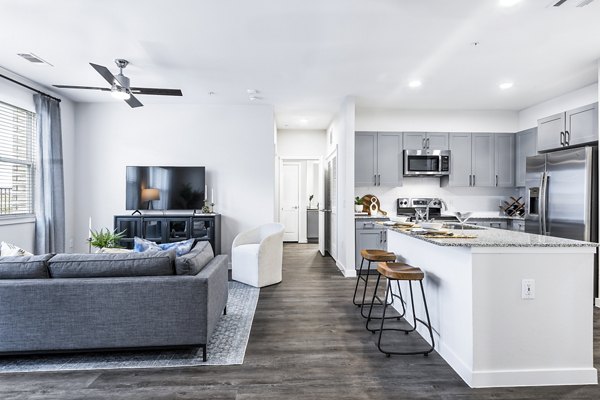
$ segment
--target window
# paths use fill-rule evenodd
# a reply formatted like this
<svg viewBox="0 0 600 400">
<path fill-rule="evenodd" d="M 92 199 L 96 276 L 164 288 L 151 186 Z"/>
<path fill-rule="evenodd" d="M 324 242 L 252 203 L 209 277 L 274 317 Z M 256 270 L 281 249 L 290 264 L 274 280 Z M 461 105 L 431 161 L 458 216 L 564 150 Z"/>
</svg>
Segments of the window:
<svg viewBox="0 0 600 400">
<path fill-rule="evenodd" d="M 4 103 L 0 101 L 0 215 L 20 215 L 33 213 L 33 188 L 35 161 L 35 113 Z"/>
</svg>

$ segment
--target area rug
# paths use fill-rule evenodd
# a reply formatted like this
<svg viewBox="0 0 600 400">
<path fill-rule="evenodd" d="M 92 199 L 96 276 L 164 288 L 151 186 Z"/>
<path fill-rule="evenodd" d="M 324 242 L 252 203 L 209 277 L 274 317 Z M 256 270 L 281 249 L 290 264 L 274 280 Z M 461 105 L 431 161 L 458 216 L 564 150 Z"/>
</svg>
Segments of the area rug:
<svg viewBox="0 0 600 400">
<path fill-rule="evenodd" d="M 229 294 L 227 306 L 227 315 L 222 316 L 207 347 L 208 361 L 202 362 L 202 349 L 169 350 L 153 351 L 134 351 L 95 353 L 84 353 L 61 355 L 48 355 L 0 357 L 0 373 L 84 370 L 136 368 L 157 368 L 199 366 L 206 365 L 228 365 L 243 364 L 246 348 L 259 295 L 259 289 L 236 282 L 229 282 Z"/>
</svg>

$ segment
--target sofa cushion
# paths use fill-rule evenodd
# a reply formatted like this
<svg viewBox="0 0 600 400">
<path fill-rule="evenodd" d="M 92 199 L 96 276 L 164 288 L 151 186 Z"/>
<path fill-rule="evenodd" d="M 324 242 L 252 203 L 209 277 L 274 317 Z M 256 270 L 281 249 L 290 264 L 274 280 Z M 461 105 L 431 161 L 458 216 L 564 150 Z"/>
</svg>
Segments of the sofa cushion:
<svg viewBox="0 0 600 400">
<path fill-rule="evenodd" d="M 108 277 L 153 276 L 174 275 L 173 263 L 175 258 L 175 251 L 155 251 L 153 252 L 136 253 L 98 254 L 59 254 L 52 258 L 48 263 L 48 269 L 51 278 L 83 278 Z"/>
<path fill-rule="evenodd" d="M 174 242 L 170 243 L 164 243 L 158 244 L 152 241 L 138 237 L 134 237 L 134 251 L 138 252 L 153 251 L 167 250 L 174 249 L 178 257 L 188 253 L 194 245 L 195 239 L 190 239 L 183 241 Z"/>
<path fill-rule="evenodd" d="M 13 244 L 2 241 L 0 244 L 0 256 L 32 256 L 33 254 Z"/>
<path fill-rule="evenodd" d="M 214 257 L 214 253 L 212 247 L 208 241 L 198 241 L 196 245 L 192 248 L 190 252 L 182 256 L 176 258 L 175 263 L 175 270 L 177 275 L 197 275 Z"/>
<path fill-rule="evenodd" d="M 44 254 L 46 255 L 26 256 L 12 256 L 0 257 L 0 279 L 47 279 L 49 276 L 47 265 L 48 260 L 54 255 L 52 254 Z"/>
</svg>

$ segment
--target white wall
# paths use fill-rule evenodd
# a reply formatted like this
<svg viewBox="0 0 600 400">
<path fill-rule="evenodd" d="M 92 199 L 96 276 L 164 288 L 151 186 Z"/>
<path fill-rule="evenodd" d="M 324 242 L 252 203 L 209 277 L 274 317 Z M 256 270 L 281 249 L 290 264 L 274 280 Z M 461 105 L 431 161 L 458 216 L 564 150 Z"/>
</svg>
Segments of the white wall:
<svg viewBox="0 0 600 400">
<path fill-rule="evenodd" d="M 355 123 L 356 119 L 355 110 L 355 102 L 353 98 L 347 97 L 343 101 L 337 114 L 328 130 L 327 144 L 328 154 L 337 148 L 337 202 L 335 206 L 337 217 L 332 228 L 335 232 L 336 247 L 334 256 L 338 267 L 346 277 L 355 276 L 354 262 L 355 240 L 354 215 L 354 167 Z M 331 134 L 331 141 L 328 139 Z"/>
<path fill-rule="evenodd" d="M 70 100 L 62 99 L 61 105 L 61 115 L 63 146 L 64 172 L 66 219 L 65 224 L 66 250 L 70 252 L 69 238 L 73 236 L 73 221 L 72 214 L 67 211 L 74 208 L 73 186 L 74 182 L 74 105 Z M 34 247 L 35 224 L 33 218 L 0 219 L 0 241 L 5 241 L 13 243 L 29 251 L 33 251 Z M 33 97 L 34 92 L 6 80 L 0 78 L 0 101 L 35 112 Z M 0 68 L 0 73 L 11 78 L 59 98 L 60 96 L 44 87 L 4 69 Z"/>
<path fill-rule="evenodd" d="M 518 114 L 518 129 L 519 131 L 537 126 L 537 120 L 551 115 L 596 102 L 599 99 L 598 84 L 596 83 L 568 93 L 522 110 Z"/>
<path fill-rule="evenodd" d="M 282 158 L 291 157 L 318 158 L 325 155 L 326 147 L 326 130 L 284 130 L 280 129 L 277 133 L 277 155 Z"/>
<path fill-rule="evenodd" d="M 356 108 L 356 131 L 419 131 L 442 132 L 516 132 L 518 124 L 518 113 L 514 111 L 474 111 L 452 110 L 418 110 L 384 109 Z"/>
<path fill-rule="evenodd" d="M 113 227 L 113 215 L 131 212 L 125 212 L 125 166 L 130 165 L 193 165 L 206 167 L 208 188 L 214 188 L 216 202 L 215 211 L 222 214 L 222 252 L 228 254 L 234 237 L 239 232 L 274 220 L 274 162 L 275 150 L 273 130 L 274 117 L 272 107 L 259 105 L 245 106 L 224 106 L 152 104 L 134 110 L 121 102 L 98 104 L 78 104 L 76 110 L 77 152 L 76 193 L 76 206 L 73 211 L 76 222 L 76 250 L 86 251 L 88 216 L 93 218 L 93 228 Z"/>
</svg>

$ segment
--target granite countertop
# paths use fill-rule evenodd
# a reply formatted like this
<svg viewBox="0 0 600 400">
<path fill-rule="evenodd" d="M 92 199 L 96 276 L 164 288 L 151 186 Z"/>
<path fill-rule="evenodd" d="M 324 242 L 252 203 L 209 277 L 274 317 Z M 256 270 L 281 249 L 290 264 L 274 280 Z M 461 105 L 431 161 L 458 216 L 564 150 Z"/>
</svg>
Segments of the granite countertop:
<svg viewBox="0 0 600 400">
<path fill-rule="evenodd" d="M 506 230 L 481 228 L 477 229 L 468 229 L 468 225 L 465 225 L 465 231 L 448 229 L 456 235 L 472 235 L 476 238 L 445 238 L 425 237 L 421 235 L 414 234 L 402 229 L 394 227 L 389 227 L 390 230 L 428 242 L 441 246 L 470 247 L 598 247 L 597 243 L 586 242 L 560 238 Z"/>
<path fill-rule="evenodd" d="M 355 215 L 355 220 L 366 219 L 374 219 L 389 220 L 389 217 L 381 215 L 377 216 L 361 215 Z"/>
</svg>

